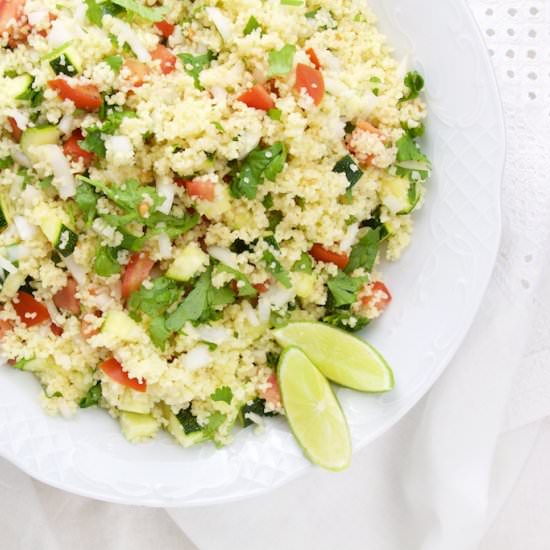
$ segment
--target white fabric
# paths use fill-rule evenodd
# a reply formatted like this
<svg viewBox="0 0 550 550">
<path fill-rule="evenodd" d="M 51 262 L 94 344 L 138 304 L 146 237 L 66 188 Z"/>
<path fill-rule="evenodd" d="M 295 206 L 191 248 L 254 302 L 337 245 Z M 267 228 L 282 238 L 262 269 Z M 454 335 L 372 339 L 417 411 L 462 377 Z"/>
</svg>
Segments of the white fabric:
<svg viewBox="0 0 550 550">
<path fill-rule="evenodd" d="M 314 470 L 305 477 L 261 498 L 216 507 L 168 511 L 181 532 L 164 512 L 97 503 L 63 493 L 34 482 L 8 464 L 0 461 L 0 548 L 62 550 L 74 547 L 139 550 L 156 546 L 170 550 L 196 548 L 203 550 L 292 549 L 461 550 L 548 549 L 550 531 L 548 520 L 550 476 L 547 466 L 550 438 L 550 396 L 550 160 L 549 79 L 547 61 L 550 51 L 550 0 L 469 0 L 481 25 L 494 60 L 504 100 L 508 134 L 508 160 L 503 190 L 504 232 L 497 268 L 479 314 L 460 352 L 433 389 L 399 425 L 356 456 L 349 471 L 337 475 Z"/>
</svg>

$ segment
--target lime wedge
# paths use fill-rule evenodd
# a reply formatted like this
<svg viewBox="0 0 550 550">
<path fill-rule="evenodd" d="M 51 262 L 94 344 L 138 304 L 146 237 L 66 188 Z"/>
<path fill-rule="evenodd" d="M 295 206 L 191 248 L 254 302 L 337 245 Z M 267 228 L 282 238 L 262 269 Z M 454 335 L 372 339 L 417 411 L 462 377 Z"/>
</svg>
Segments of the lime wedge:
<svg viewBox="0 0 550 550">
<path fill-rule="evenodd" d="M 349 465 L 351 457 L 351 440 L 346 420 L 330 384 L 302 351 L 294 347 L 290 347 L 281 354 L 278 370 L 278 378 L 283 404 L 288 421 L 296 439 L 309 459 L 316 464 L 324 468 L 337 471 L 345 469 Z"/>
<path fill-rule="evenodd" d="M 309 322 L 296 322 L 274 331 L 274 336 L 281 347 L 295 346 L 300 348 L 326 377 L 343 386 L 366 392 L 383 392 L 391 390 L 394 386 L 394 377 L 391 369 L 383 357 L 374 347 L 362 340 L 343 331 L 321 323 Z"/>
</svg>

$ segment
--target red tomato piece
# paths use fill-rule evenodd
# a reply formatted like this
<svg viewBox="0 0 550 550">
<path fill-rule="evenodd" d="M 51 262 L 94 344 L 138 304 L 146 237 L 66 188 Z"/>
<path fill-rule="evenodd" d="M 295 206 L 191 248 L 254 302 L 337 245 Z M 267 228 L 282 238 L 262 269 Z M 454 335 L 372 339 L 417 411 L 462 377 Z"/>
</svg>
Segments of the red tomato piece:
<svg viewBox="0 0 550 550">
<path fill-rule="evenodd" d="M 87 340 L 98 334 L 100 330 L 96 325 L 85 319 L 81 319 L 80 328 L 80 333 L 83 339 Z M 94 312 L 96 317 L 101 317 L 101 312 L 99 311 Z"/>
<path fill-rule="evenodd" d="M 80 314 L 80 301 L 76 298 L 77 284 L 75 280 L 71 278 L 69 278 L 65 287 L 64 287 L 53 296 L 53 303 L 59 308 L 67 311 L 75 315 Z"/>
<path fill-rule="evenodd" d="M 30 294 L 26 292 L 20 291 L 13 303 L 13 306 L 22 323 L 24 323 L 28 328 L 42 323 L 46 321 L 50 321 L 50 315 L 45 305 L 37 300 Z"/>
<path fill-rule="evenodd" d="M 256 289 L 256 290 L 259 294 L 263 294 L 267 292 L 269 288 L 270 284 L 270 280 L 265 281 L 265 282 L 251 285 Z"/>
<path fill-rule="evenodd" d="M 55 335 L 58 336 L 62 336 L 64 331 L 62 327 L 59 326 L 54 323 L 51 323 L 50 328 L 51 332 Z"/>
<path fill-rule="evenodd" d="M 320 71 L 305 64 L 299 63 L 296 69 L 296 77 L 295 88 L 299 93 L 303 89 L 305 89 L 307 93 L 314 101 L 315 105 L 319 105 L 324 97 L 325 87 L 323 75 Z"/>
<path fill-rule="evenodd" d="M 127 372 L 124 371 L 122 366 L 114 357 L 105 361 L 99 365 L 100 369 L 111 378 L 118 383 L 139 392 L 146 392 L 147 388 L 146 380 L 141 382 L 135 378 L 130 378 Z"/>
<path fill-rule="evenodd" d="M 260 395 L 264 399 L 269 403 L 275 406 L 281 405 L 281 398 L 280 391 L 277 379 L 274 373 L 269 376 L 268 381 L 270 387 L 262 391 Z"/>
<path fill-rule="evenodd" d="M 18 41 L 25 39 L 29 31 L 28 25 L 22 23 L 25 23 L 24 10 L 25 0 L 0 0 L 0 35 L 7 34 L 8 38 L 8 43 L 10 47 L 16 46 Z"/>
<path fill-rule="evenodd" d="M 238 101 L 245 103 L 248 107 L 257 109 L 267 111 L 275 107 L 275 103 L 266 89 L 260 83 L 251 88 L 238 97 Z"/>
<path fill-rule="evenodd" d="M 361 299 L 362 304 L 367 307 L 374 307 L 381 313 L 389 306 L 392 300 L 392 295 L 384 283 L 379 280 L 368 285 L 369 293 L 367 296 L 363 296 Z"/>
<path fill-rule="evenodd" d="M 134 87 L 138 87 L 142 86 L 145 81 L 146 77 L 150 74 L 150 70 L 148 66 L 138 60 L 133 58 L 129 58 L 124 61 L 123 67 L 129 71 L 130 75 L 129 80 L 133 83 Z"/>
<path fill-rule="evenodd" d="M 22 135 L 22 131 L 17 124 L 16 120 L 12 117 L 7 117 L 7 120 L 11 128 L 11 132 L 14 139 L 17 143 L 19 143 Z"/>
<path fill-rule="evenodd" d="M 102 102 L 102 98 L 96 85 L 90 84 L 77 84 L 73 85 L 68 83 L 66 79 L 58 78 L 48 82 L 49 87 L 57 91 L 61 99 L 73 101 L 76 108 L 82 109 L 88 111 L 97 111 L 101 106 Z"/>
<path fill-rule="evenodd" d="M 164 37 L 167 38 L 171 36 L 175 29 L 175 25 L 172 24 L 164 20 L 163 21 L 157 22 L 155 23 L 155 27 L 159 30 Z"/>
<path fill-rule="evenodd" d="M 175 69 L 177 59 L 175 55 L 169 49 L 164 46 L 159 44 L 154 50 L 150 52 L 152 59 L 160 61 L 160 68 L 162 73 L 166 75 L 174 71 Z"/>
<path fill-rule="evenodd" d="M 123 298 L 126 299 L 134 292 L 138 290 L 143 282 L 148 276 L 155 263 L 144 253 L 134 253 L 131 257 L 129 262 L 126 267 L 122 277 L 121 292 Z"/>
<path fill-rule="evenodd" d="M 320 69 L 321 65 L 318 57 L 314 49 L 313 48 L 309 48 L 305 51 L 308 56 L 311 62 L 315 67 L 316 69 Z"/>
<path fill-rule="evenodd" d="M 12 330 L 13 326 L 12 322 L 8 320 L 0 320 L 0 340 L 2 340 L 7 333 Z"/>
<path fill-rule="evenodd" d="M 310 253 L 315 260 L 326 263 L 332 263 L 336 265 L 341 269 L 345 269 L 349 262 L 349 256 L 343 253 L 336 253 L 326 249 L 320 244 L 315 244 L 310 251 Z"/>
<path fill-rule="evenodd" d="M 188 195 L 192 197 L 196 197 L 203 200 L 212 201 L 215 199 L 215 184 L 209 181 L 195 180 L 183 180 L 177 177 L 175 181 L 178 186 L 184 186 L 186 190 Z"/>
<path fill-rule="evenodd" d="M 79 142 L 84 139 L 81 129 L 76 129 L 67 140 L 63 143 L 63 149 L 65 156 L 74 161 L 83 160 L 84 166 L 88 167 L 93 161 L 95 157 L 94 153 L 85 150 L 80 147 Z"/>
</svg>

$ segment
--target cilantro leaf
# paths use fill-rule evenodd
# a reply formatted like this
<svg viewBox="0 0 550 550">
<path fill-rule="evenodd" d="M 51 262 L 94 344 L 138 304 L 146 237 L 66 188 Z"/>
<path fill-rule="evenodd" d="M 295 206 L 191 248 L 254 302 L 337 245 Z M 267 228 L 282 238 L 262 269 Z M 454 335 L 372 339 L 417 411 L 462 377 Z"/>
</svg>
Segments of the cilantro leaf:
<svg viewBox="0 0 550 550">
<path fill-rule="evenodd" d="M 107 14 L 114 16 L 118 15 L 125 10 L 109 0 L 106 0 L 102 2 L 96 2 L 96 0 L 84 0 L 87 6 L 86 15 L 89 21 L 99 27 L 102 27 L 102 17 Z"/>
<path fill-rule="evenodd" d="M 352 249 L 348 264 L 345 270 L 348 274 L 361 267 L 370 272 L 372 269 L 376 260 L 382 238 L 381 226 L 376 229 L 368 231 Z"/>
<path fill-rule="evenodd" d="M 86 394 L 79 403 L 79 408 L 87 408 L 98 405 L 99 402 L 102 396 L 102 390 L 101 383 L 99 380 L 95 385 L 90 388 Z"/>
<path fill-rule="evenodd" d="M 309 274 L 313 273 L 313 261 L 311 257 L 308 253 L 304 252 L 301 256 L 299 260 L 293 265 L 292 270 L 294 272 L 301 272 Z"/>
<path fill-rule="evenodd" d="M 94 263 L 94 270 L 99 276 L 108 277 L 121 272 L 121 267 L 117 258 L 117 250 L 118 249 L 104 246 L 100 246 L 97 251 Z"/>
<path fill-rule="evenodd" d="M 339 271 L 337 275 L 329 280 L 327 284 L 330 293 L 331 303 L 331 307 L 338 308 L 345 306 L 350 306 L 357 301 L 357 295 L 367 278 L 353 278 L 343 272 Z"/>
<path fill-rule="evenodd" d="M 93 221 L 96 216 L 97 210 L 97 203 L 99 196 L 91 185 L 83 181 L 76 189 L 75 202 L 85 216 L 86 224 L 89 226 Z"/>
<path fill-rule="evenodd" d="M 423 154 L 415 140 L 408 132 L 396 142 L 397 149 L 396 164 L 396 174 L 401 177 L 406 177 L 412 182 L 423 181 L 427 180 L 429 176 L 431 167 L 429 160 L 426 155 Z"/>
<path fill-rule="evenodd" d="M 283 169 L 286 161 L 287 153 L 285 145 L 281 142 L 277 142 L 271 146 L 266 148 L 258 147 L 248 154 L 234 173 L 230 186 L 232 195 L 236 198 L 246 197 L 251 200 L 256 197 L 258 187 L 262 184 L 265 178 L 275 182 L 276 177 Z"/>
<path fill-rule="evenodd" d="M 209 66 L 211 62 L 215 59 L 215 53 L 209 49 L 207 53 L 197 56 L 187 53 L 177 54 L 181 61 L 187 74 L 193 78 L 194 80 L 195 87 L 200 90 L 204 89 L 200 82 L 200 73 Z"/>
<path fill-rule="evenodd" d="M 1 159 L 0 160 L 0 169 L 4 169 L 9 168 L 14 164 L 13 158 L 9 156 Z"/>
<path fill-rule="evenodd" d="M 292 285 L 288 273 L 274 255 L 271 251 L 267 250 L 263 254 L 263 259 L 266 265 L 266 269 L 284 286 L 287 288 L 291 288 Z"/>
<path fill-rule="evenodd" d="M 218 387 L 215 392 L 211 396 L 212 401 L 222 401 L 228 404 L 230 404 L 233 398 L 233 393 L 230 387 L 226 386 Z"/>
<path fill-rule="evenodd" d="M 410 71 L 405 77 L 404 81 L 405 85 L 408 89 L 408 93 L 401 99 L 402 102 L 410 100 L 417 98 L 424 87 L 425 82 L 423 77 L 416 71 Z"/>
<path fill-rule="evenodd" d="M 215 268 L 216 273 L 223 272 L 228 273 L 234 276 L 234 280 L 237 282 L 238 296 L 241 297 L 255 297 L 257 293 L 256 289 L 252 286 L 247 277 L 239 271 L 232 268 L 223 263 L 219 263 Z"/>
<path fill-rule="evenodd" d="M 218 412 L 214 412 L 210 414 L 208 422 L 203 429 L 206 438 L 210 438 L 214 436 L 219 427 L 223 424 L 226 419 L 226 415 L 222 413 Z"/>
<path fill-rule="evenodd" d="M 338 310 L 338 309 L 328 313 L 322 320 L 323 323 L 339 328 L 343 329 L 349 332 L 357 332 L 366 326 L 370 323 L 369 319 L 355 314 L 347 310 Z"/>
<path fill-rule="evenodd" d="M 121 111 L 111 111 L 106 118 L 106 119 L 101 128 L 101 132 L 106 134 L 113 135 L 119 128 L 124 118 L 136 118 L 138 114 L 134 111 L 130 110 L 125 110 Z"/>
<path fill-rule="evenodd" d="M 350 155 L 347 155 L 337 162 L 333 169 L 333 172 L 338 173 L 344 173 L 349 183 L 349 188 L 351 188 L 360 180 L 363 175 L 363 171 L 359 167 L 354 160 Z"/>
<path fill-rule="evenodd" d="M 245 27 L 243 32 L 245 36 L 249 35 L 257 29 L 261 29 L 261 27 L 259 23 L 255 17 L 251 16 L 248 21 Z"/>
<path fill-rule="evenodd" d="M 118 73 L 123 63 L 123 58 L 119 55 L 113 55 L 106 57 L 104 60 L 110 67 L 115 73 Z"/>
<path fill-rule="evenodd" d="M 276 76 L 286 75 L 292 71 L 294 57 L 296 53 L 296 47 L 293 45 L 287 44 L 279 50 L 274 50 L 269 53 L 268 60 L 268 78 Z"/>
<path fill-rule="evenodd" d="M 106 150 L 103 138 L 102 138 L 100 129 L 96 127 L 86 128 L 86 135 L 84 139 L 78 142 L 80 147 L 86 151 L 93 153 L 100 158 L 105 158 L 106 154 Z"/>
<path fill-rule="evenodd" d="M 160 22 L 168 12 L 168 7 L 148 7 L 134 0 L 110 0 L 115 4 L 125 9 L 129 12 L 133 13 L 151 22 Z"/>
<path fill-rule="evenodd" d="M 147 288 L 142 285 L 139 290 L 132 293 L 128 301 L 128 307 L 131 315 L 139 319 L 142 312 L 152 318 L 163 315 L 168 308 L 173 304 L 178 301 L 182 293 L 176 282 L 165 277 L 160 277 L 153 280 L 151 288 Z"/>
<path fill-rule="evenodd" d="M 151 321 L 148 330 L 151 340 L 155 346 L 162 350 L 165 348 L 166 342 L 172 333 L 166 327 L 166 320 L 164 316 L 160 316 L 158 317 L 154 317 Z"/>
</svg>

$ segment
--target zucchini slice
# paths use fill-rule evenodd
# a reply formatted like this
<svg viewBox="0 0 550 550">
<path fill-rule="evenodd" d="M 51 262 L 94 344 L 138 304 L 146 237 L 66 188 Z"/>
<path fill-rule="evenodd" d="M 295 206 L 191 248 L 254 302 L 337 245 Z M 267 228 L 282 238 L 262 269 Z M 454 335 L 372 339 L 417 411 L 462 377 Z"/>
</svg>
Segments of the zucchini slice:
<svg viewBox="0 0 550 550">
<path fill-rule="evenodd" d="M 71 41 L 69 41 L 54 50 L 44 58 L 49 63 L 53 70 L 58 75 L 63 74 L 69 76 L 74 76 L 82 72 L 82 59 L 80 55 L 72 45 Z"/>
<path fill-rule="evenodd" d="M 29 128 L 24 131 L 21 136 L 20 145 L 23 152 L 28 155 L 30 147 L 52 144 L 58 144 L 60 137 L 60 133 L 57 127 L 53 126 L 43 126 L 41 127 Z"/>
<path fill-rule="evenodd" d="M 64 257 L 70 256 L 73 253 L 78 241 L 78 235 L 71 229 L 64 224 L 62 220 L 53 213 L 51 216 L 45 216 L 40 219 L 39 224 L 41 230 L 53 246 L 56 251 Z"/>
</svg>

